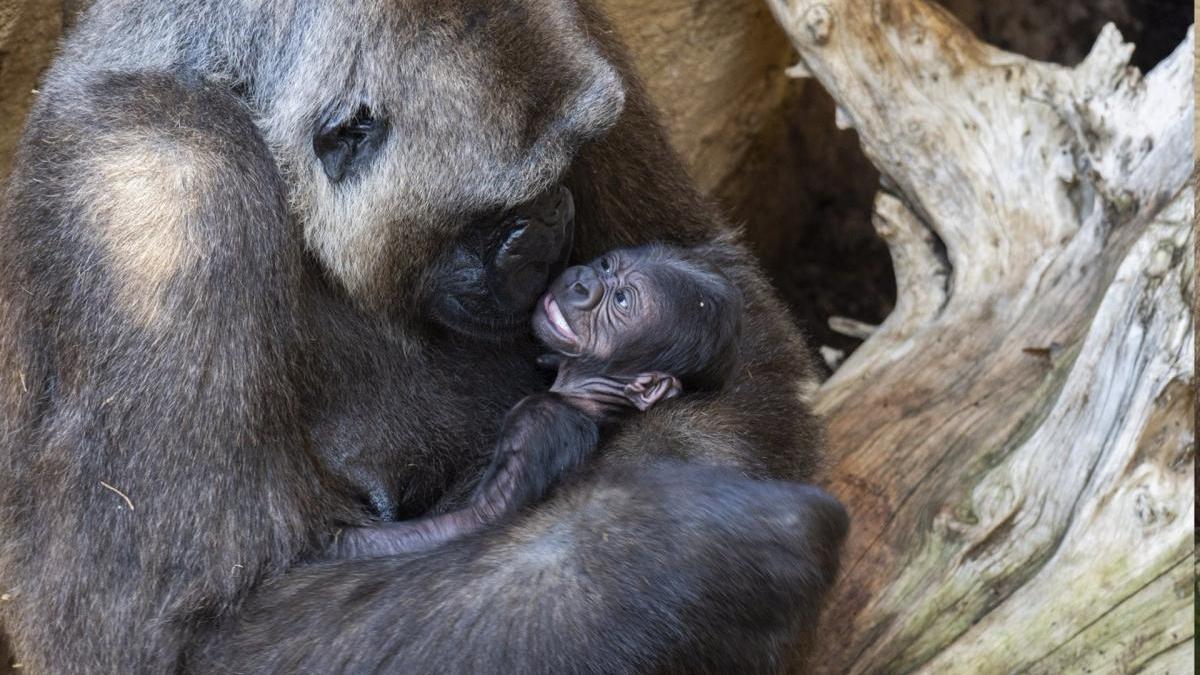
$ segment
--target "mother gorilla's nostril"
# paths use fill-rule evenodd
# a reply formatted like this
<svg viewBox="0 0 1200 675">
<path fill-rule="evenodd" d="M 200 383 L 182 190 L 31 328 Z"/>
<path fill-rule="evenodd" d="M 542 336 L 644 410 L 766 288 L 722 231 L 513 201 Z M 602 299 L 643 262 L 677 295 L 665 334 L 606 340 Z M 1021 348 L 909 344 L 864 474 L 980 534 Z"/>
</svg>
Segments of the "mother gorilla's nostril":
<svg viewBox="0 0 1200 675">
<path fill-rule="evenodd" d="M 552 278 L 564 269 L 573 243 L 574 205 L 570 190 L 560 186 L 550 190 L 528 203 L 514 209 L 502 222 L 501 227 L 508 228 L 494 254 L 487 264 L 487 280 L 489 291 L 511 311 L 522 312 L 530 310 Z"/>
</svg>

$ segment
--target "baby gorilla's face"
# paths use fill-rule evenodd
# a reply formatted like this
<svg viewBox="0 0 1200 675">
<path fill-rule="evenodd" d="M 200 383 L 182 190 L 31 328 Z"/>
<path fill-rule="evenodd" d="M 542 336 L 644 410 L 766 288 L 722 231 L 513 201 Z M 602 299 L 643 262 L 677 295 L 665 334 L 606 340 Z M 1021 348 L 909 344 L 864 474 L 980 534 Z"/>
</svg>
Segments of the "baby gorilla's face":
<svg viewBox="0 0 1200 675">
<path fill-rule="evenodd" d="M 662 264 L 648 260 L 628 248 L 611 252 L 587 264 L 569 268 L 553 282 L 536 309 L 533 324 L 535 335 L 550 349 L 567 356 L 607 359 L 640 336 L 660 327 L 669 306 L 669 299 L 665 297 L 655 271 Z"/>
<path fill-rule="evenodd" d="M 680 392 L 685 381 L 690 389 L 713 390 L 722 385 L 736 360 L 736 341 L 742 313 L 741 297 L 735 285 L 718 270 L 685 249 L 658 244 L 615 250 L 585 265 L 570 268 L 552 283 L 536 309 L 532 327 L 537 337 L 560 357 L 544 362 L 557 364 L 558 374 L 552 390 L 601 415 L 628 405 L 643 410 Z"/>
</svg>

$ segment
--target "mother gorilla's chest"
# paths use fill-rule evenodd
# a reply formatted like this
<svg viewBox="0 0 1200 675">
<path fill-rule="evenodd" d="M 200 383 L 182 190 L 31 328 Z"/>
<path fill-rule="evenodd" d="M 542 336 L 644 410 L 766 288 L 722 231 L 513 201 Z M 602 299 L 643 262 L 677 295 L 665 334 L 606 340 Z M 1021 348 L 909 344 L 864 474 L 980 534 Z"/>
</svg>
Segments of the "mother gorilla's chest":
<svg viewBox="0 0 1200 675">
<path fill-rule="evenodd" d="M 463 485 L 480 472 L 490 458 L 493 443 L 505 413 L 523 396 L 548 386 L 547 376 L 533 365 L 538 350 L 529 340 L 501 345 L 465 342 L 435 342 L 437 348 L 406 349 L 361 333 L 352 341 L 326 345 L 313 361 L 305 408 L 309 409 L 310 436 L 324 466 L 368 507 L 368 512 L 388 520 L 418 515 L 431 507 L 453 487 Z"/>
</svg>

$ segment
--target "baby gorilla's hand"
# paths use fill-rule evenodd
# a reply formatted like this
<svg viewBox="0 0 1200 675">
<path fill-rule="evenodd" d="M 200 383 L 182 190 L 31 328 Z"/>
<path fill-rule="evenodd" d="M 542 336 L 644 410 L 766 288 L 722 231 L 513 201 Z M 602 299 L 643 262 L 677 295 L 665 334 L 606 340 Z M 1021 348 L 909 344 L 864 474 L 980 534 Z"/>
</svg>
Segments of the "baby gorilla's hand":
<svg viewBox="0 0 1200 675">
<path fill-rule="evenodd" d="M 610 420 L 631 409 L 645 411 L 660 401 L 677 396 L 683 390 L 679 379 L 666 372 L 650 371 L 631 376 L 602 374 L 595 372 L 585 364 L 569 359 L 560 359 L 558 375 L 550 390 L 598 422 Z"/>
<path fill-rule="evenodd" d="M 679 379 L 667 373 L 659 372 L 647 372 L 637 376 L 623 388 L 623 394 L 637 409 L 644 412 L 660 401 L 676 397 L 682 392 L 682 386 Z"/>
</svg>

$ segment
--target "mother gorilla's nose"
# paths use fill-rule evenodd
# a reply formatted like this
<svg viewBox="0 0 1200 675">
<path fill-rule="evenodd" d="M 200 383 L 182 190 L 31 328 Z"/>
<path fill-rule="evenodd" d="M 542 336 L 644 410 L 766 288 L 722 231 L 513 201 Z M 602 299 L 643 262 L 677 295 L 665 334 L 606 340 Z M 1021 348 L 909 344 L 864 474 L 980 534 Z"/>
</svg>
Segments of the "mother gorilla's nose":
<svg viewBox="0 0 1200 675">
<path fill-rule="evenodd" d="M 514 209 L 505 220 L 502 226 L 509 229 L 503 238 L 488 269 L 487 281 L 491 294 L 513 310 L 524 311 L 531 309 L 550 281 L 564 269 L 572 248 L 574 224 L 574 205 L 570 190 L 559 185 L 531 201 Z"/>
</svg>

